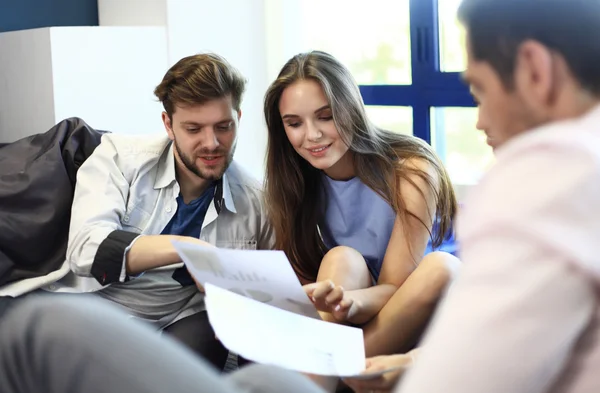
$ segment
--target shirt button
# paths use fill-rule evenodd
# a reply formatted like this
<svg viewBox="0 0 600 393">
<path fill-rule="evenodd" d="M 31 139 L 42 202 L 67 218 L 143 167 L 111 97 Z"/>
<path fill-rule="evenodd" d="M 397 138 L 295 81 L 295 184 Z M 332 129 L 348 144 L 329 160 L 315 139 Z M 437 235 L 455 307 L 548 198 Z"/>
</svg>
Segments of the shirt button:
<svg viewBox="0 0 600 393">
<path fill-rule="evenodd" d="M 169 213 L 173 210 L 172 209 L 171 207 L 166 207 L 166 209 L 165 209 L 167 213 Z"/>
<path fill-rule="evenodd" d="M 127 216 L 124 216 L 123 221 L 125 222 L 129 222 L 129 216 L 125 215 Z"/>
</svg>

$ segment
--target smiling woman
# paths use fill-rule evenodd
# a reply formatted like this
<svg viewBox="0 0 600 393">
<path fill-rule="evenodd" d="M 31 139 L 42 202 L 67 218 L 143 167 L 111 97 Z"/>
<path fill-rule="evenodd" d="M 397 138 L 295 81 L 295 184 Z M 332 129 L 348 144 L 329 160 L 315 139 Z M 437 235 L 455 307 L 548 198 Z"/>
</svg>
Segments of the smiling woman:
<svg viewBox="0 0 600 393">
<path fill-rule="evenodd" d="M 318 82 L 310 79 L 296 81 L 283 91 L 279 104 L 279 110 L 282 115 L 285 131 L 289 141 L 297 153 L 314 167 L 322 170 L 333 179 L 343 180 L 352 177 L 354 172 L 351 163 L 351 156 L 346 154 L 348 147 L 342 140 L 336 129 L 333 119 L 332 110 L 325 95 Z"/>
<path fill-rule="evenodd" d="M 439 246 L 451 231 L 451 221 L 456 210 L 456 199 L 447 173 L 430 146 L 418 138 L 380 129 L 368 119 L 359 89 L 348 69 L 328 53 L 315 51 L 297 55 L 287 62 L 267 92 L 265 99 L 265 114 L 268 130 L 266 189 L 267 205 L 276 235 L 276 247 L 285 251 L 305 289 L 326 320 L 363 326 L 367 356 L 406 350 L 413 346 L 426 325 L 457 263 L 456 257 L 435 251 L 424 256 L 429 241 L 435 247 Z"/>
</svg>

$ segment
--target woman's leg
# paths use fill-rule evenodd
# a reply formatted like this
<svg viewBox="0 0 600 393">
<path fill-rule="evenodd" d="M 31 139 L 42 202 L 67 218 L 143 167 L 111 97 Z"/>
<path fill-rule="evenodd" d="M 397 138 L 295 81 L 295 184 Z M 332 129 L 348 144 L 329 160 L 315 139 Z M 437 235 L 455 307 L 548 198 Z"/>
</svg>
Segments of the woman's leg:
<svg viewBox="0 0 600 393">
<path fill-rule="evenodd" d="M 423 333 L 445 289 L 460 265 L 460 261 L 450 254 L 442 252 L 434 252 L 425 256 L 414 271 L 375 317 L 363 326 L 366 353 L 367 357 L 386 354 L 404 353 L 413 348 Z M 337 247 L 330 250 L 323 259 L 318 275 L 317 281 L 331 279 L 336 285 L 340 285 L 346 290 L 353 290 L 366 288 L 372 286 L 372 279 L 364 259 L 358 251 L 348 247 Z M 335 321 L 329 313 L 321 313 L 324 320 Z"/>
<path fill-rule="evenodd" d="M 264 366 L 258 367 L 250 366 L 247 370 L 231 379 L 222 377 L 214 368 L 174 340 L 160 336 L 151 328 L 131 319 L 127 315 L 104 302 L 93 299 L 58 297 L 48 295 L 33 297 L 18 304 L 0 321 L 0 391 L 16 393 L 61 393 L 70 392 L 93 393 L 115 392 L 148 393 L 170 392 L 177 393 L 230 393 L 253 392 L 269 393 L 282 392 L 322 393 L 321 389 L 300 374 Z M 265 376 L 278 376 L 269 384 L 265 382 Z"/>
<path fill-rule="evenodd" d="M 382 309 L 377 316 L 367 323 L 363 328 L 365 340 L 366 353 L 368 357 L 372 356 L 407 352 L 415 346 L 422 335 L 448 285 L 460 266 L 460 261 L 450 254 L 443 252 L 434 252 L 425 256 L 418 266 Z"/>
<path fill-rule="evenodd" d="M 352 248 L 343 246 L 338 246 L 330 250 L 324 257 L 321 263 L 317 277 L 317 281 L 331 280 L 336 285 L 342 286 L 346 290 L 356 290 L 370 287 L 373 283 L 371 276 L 366 263 L 363 257 L 359 252 Z M 322 318 L 327 321 L 336 322 L 335 318 L 329 313 L 321 312 Z"/>
</svg>

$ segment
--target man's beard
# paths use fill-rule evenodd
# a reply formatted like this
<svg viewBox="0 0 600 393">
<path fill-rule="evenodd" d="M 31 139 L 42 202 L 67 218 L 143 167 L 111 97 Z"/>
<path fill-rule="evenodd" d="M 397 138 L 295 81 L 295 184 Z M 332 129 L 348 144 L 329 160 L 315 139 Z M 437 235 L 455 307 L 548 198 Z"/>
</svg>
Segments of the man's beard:
<svg viewBox="0 0 600 393">
<path fill-rule="evenodd" d="M 186 155 L 180 148 L 175 138 L 174 142 L 175 148 L 182 162 L 186 168 L 200 178 L 213 181 L 221 178 L 232 162 L 236 146 L 235 142 L 220 169 L 217 170 L 218 167 L 214 167 L 217 172 L 209 171 L 202 171 L 200 167 L 196 164 L 194 159 Z M 208 154 L 225 155 L 226 152 L 217 150 L 213 152 L 206 152 L 207 156 Z"/>
</svg>

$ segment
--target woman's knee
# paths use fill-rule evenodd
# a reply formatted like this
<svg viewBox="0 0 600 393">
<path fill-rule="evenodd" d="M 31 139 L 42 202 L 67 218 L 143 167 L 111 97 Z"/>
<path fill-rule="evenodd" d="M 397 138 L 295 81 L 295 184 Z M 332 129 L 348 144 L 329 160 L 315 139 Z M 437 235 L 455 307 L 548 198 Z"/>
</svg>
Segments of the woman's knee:
<svg viewBox="0 0 600 393">
<path fill-rule="evenodd" d="M 419 266 L 433 274 L 438 274 L 446 278 L 447 282 L 454 279 L 461 267 L 461 261 L 455 256 L 446 252 L 436 251 L 428 254 L 424 257 Z"/>
<path fill-rule="evenodd" d="M 340 265 L 344 266 L 353 265 L 364 266 L 365 262 L 363 256 L 356 250 L 350 247 L 344 246 L 338 246 L 331 249 L 327 252 L 323 258 L 321 266 L 326 265 Z"/>
<path fill-rule="evenodd" d="M 413 274 L 420 276 L 424 287 L 422 293 L 429 300 L 437 300 L 452 281 L 458 273 L 461 263 L 457 257 L 445 252 L 433 252 L 426 255 L 420 263 Z"/>
<path fill-rule="evenodd" d="M 329 250 L 323 258 L 319 270 L 318 281 L 327 279 L 331 279 L 342 285 L 341 281 L 345 282 L 344 287 L 351 286 L 366 287 L 372 285 L 371 276 L 364 257 L 356 250 L 350 247 L 344 246 L 338 246 Z M 350 282 L 356 283 L 356 285 L 351 284 Z"/>
</svg>

